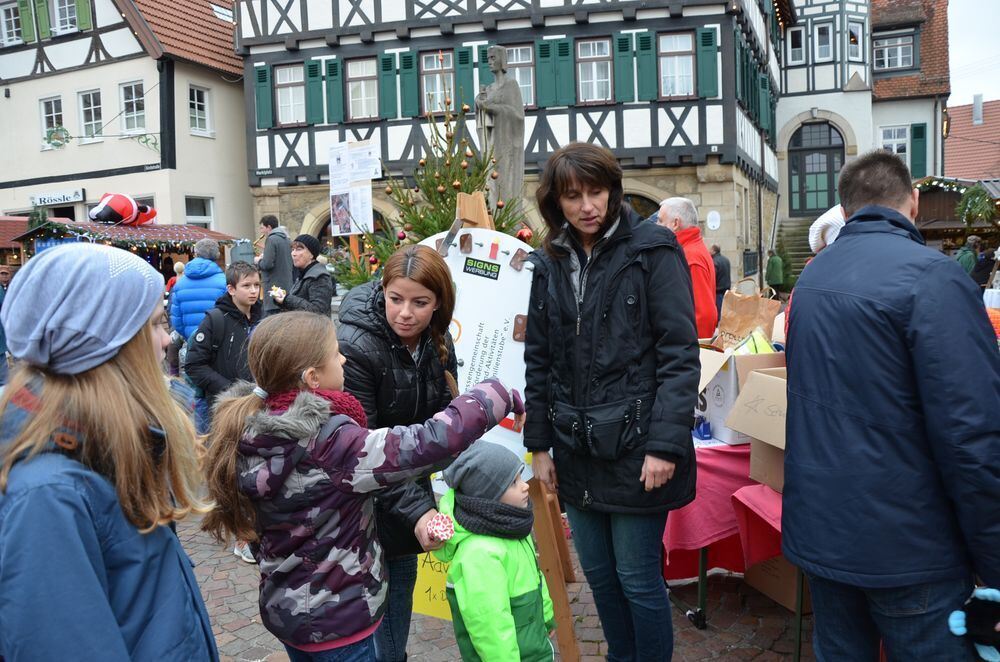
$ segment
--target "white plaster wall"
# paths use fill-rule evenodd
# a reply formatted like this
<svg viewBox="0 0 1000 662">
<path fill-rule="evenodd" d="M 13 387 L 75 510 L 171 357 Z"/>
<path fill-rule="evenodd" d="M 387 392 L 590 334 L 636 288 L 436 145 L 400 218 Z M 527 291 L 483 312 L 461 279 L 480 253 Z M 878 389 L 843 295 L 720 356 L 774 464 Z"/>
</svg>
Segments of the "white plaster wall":
<svg viewBox="0 0 1000 662">
<path fill-rule="evenodd" d="M 917 123 L 927 123 L 927 174 L 941 174 L 941 153 L 943 149 L 943 142 L 941 138 L 939 121 L 940 103 L 936 115 L 934 99 L 914 99 L 906 100 L 875 102 L 872 108 L 873 121 L 872 132 L 873 145 L 878 146 L 880 142 L 880 126 L 906 126 Z"/>
</svg>

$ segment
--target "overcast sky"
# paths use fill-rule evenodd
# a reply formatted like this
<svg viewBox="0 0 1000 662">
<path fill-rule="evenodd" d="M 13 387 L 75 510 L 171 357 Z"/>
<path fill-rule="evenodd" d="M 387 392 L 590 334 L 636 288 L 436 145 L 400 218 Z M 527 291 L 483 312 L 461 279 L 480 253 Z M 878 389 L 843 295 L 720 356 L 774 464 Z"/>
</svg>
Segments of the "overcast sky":
<svg viewBox="0 0 1000 662">
<path fill-rule="evenodd" d="M 984 100 L 1000 100 L 1000 31 L 1000 0 L 949 0 L 949 37 L 951 84 L 951 95 L 948 101 L 949 106 L 970 104 L 974 94 L 980 93 L 984 95 Z"/>
</svg>

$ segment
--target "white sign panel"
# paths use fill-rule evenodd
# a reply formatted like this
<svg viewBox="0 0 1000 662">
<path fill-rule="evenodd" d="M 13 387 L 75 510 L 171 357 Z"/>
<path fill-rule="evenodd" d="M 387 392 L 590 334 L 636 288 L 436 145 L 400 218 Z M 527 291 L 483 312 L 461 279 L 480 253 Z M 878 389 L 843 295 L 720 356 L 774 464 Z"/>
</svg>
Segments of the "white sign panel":
<svg viewBox="0 0 1000 662">
<path fill-rule="evenodd" d="M 377 137 L 369 140 L 357 142 L 337 142 L 330 146 L 329 159 L 330 209 L 331 215 L 330 234 L 334 236 L 354 235 L 374 231 L 373 205 L 371 187 L 371 179 L 381 178 L 381 147 Z"/>
<path fill-rule="evenodd" d="M 46 206 L 66 204 L 70 204 L 78 202 L 83 202 L 85 198 L 84 189 L 74 189 L 76 190 L 55 191 L 37 194 L 29 197 L 33 206 Z"/>
</svg>

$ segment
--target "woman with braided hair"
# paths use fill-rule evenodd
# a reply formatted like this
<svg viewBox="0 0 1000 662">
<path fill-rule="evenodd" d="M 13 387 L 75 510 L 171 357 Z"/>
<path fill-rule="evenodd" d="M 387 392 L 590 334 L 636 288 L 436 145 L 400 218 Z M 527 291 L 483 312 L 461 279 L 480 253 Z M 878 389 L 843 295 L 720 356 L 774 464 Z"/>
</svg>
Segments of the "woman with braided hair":
<svg viewBox="0 0 1000 662">
<path fill-rule="evenodd" d="M 361 402 L 372 428 L 421 423 L 446 406 L 458 392 L 455 380 L 457 363 L 449 328 L 456 300 L 450 270 L 438 253 L 426 246 L 413 245 L 400 248 L 385 262 L 381 280 L 353 288 L 340 305 L 338 339 L 346 359 L 344 388 Z M 386 615 L 374 638 L 378 662 L 393 662 L 406 659 L 406 648 L 417 569 L 417 554 L 442 546 L 428 538 L 426 522 L 438 512 L 427 477 L 380 493 L 377 500 L 377 531 L 387 559 L 389 586 Z"/>
</svg>

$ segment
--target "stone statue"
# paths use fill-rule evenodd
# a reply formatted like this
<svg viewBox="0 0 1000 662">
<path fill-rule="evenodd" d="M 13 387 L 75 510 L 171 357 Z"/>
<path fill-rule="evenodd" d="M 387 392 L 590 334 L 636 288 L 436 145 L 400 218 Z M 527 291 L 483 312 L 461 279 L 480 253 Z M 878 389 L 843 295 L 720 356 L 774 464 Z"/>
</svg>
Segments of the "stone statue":
<svg viewBox="0 0 1000 662">
<path fill-rule="evenodd" d="M 476 100 L 477 127 L 482 153 L 487 154 L 492 148 L 499 178 L 490 181 L 490 204 L 495 207 L 497 200 L 507 201 L 521 198 L 524 170 L 524 107 L 520 88 L 516 80 L 506 75 L 506 49 L 501 46 L 493 46 L 488 49 L 488 65 L 496 80 L 480 92 Z"/>
</svg>

